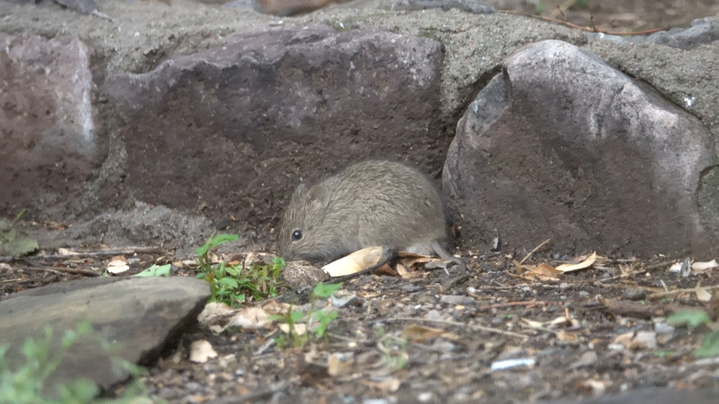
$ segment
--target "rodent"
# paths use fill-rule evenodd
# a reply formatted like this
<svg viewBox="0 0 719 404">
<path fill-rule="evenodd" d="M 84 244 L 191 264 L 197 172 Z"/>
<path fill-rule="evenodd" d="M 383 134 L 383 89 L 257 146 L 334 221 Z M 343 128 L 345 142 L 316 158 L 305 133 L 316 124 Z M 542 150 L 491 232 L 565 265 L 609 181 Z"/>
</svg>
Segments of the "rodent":
<svg viewBox="0 0 719 404">
<path fill-rule="evenodd" d="M 277 242 L 279 255 L 289 261 L 298 260 L 327 263 L 366 247 L 375 246 L 387 246 L 400 251 L 406 251 L 426 255 L 438 255 L 444 259 L 451 259 L 459 265 L 462 272 L 466 271 L 464 262 L 446 251 L 449 243 L 448 228 L 443 201 L 438 190 L 423 173 L 403 163 L 381 160 L 369 160 L 352 165 L 311 187 L 301 183 L 294 192 L 281 220 Z"/>
</svg>

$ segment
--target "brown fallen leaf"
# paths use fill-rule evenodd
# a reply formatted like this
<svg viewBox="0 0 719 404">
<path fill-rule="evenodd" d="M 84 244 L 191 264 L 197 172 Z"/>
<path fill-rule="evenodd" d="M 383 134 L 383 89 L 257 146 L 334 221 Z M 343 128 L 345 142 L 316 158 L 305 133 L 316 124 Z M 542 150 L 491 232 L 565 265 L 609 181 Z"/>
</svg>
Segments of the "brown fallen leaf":
<svg viewBox="0 0 719 404">
<path fill-rule="evenodd" d="M 351 373 L 354 369 L 355 361 L 353 353 L 334 353 L 329 356 L 328 361 L 327 371 L 330 376 L 334 377 L 347 375 Z"/>
<path fill-rule="evenodd" d="M 706 262 L 695 262 L 691 265 L 692 269 L 695 274 L 699 273 L 703 273 L 713 269 L 719 267 L 719 263 L 714 259 L 712 261 Z"/>
<path fill-rule="evenodd" d="M 657 345 L 655 333 L 650 331 L 641 331 L 637 332 L 631 331 L 626 333 L 618 335 L 613 342 L 615 344 L 620 344 L 632 350 L 649 349 L 655 349 Z"/>
<path fill-rule="evenodd" d="M 407 338 L 409 340 L 417 343 L 421 343 L 426 341 L 443 335 L 447 333 L 445 330 L 436 328 L 427 327 L 416 324 L 412 324 L 402 330 L 402 336 Z"/>
<path fill-rule="evenodd" d="M 597 259 L 597 254 L 594 252 L 581 262 L 576 264 L 563 264 L 556 267 L 556 270 L 564 273 L 574 271 L 591 267 Z"/>
<path fill-rule="evenodd" d="M 373 380 L 366 380 L 362 382 L 364 384 L 370 387 L 378 390 L 384 393 L 391 393 L 395 392 L 400 388 L 401 382 L 398 378 L 394 377 L 385 377 L 385 378 Z"/>
<path fill-rule="evenodd" d="M 712 294 L 705 289 L 705 288 L 701 287 L 701 282 L 698 282 L 695 288 L 695 291 L 697 299 L 701 302 L 709 302 L 712 298 Z"/>
<path fill-rule="evenodd" d="M 383 247 L 379 246 L 375 246 L 362 249 L 324 266 L 323 271 L 333 277 L 344 276 L 353 274 L 369 268 L 380 263 L 383 257 Z"/>
</svg>

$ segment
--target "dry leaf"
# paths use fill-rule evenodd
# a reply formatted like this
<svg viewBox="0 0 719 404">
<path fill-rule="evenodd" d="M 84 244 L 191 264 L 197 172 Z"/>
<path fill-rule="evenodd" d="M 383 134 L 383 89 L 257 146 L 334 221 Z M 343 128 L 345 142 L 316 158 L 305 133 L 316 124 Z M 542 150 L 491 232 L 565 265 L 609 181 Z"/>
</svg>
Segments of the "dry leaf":
<svg viewBox="0 0 719 404">
<path fill-rule="evenodd" d="M 719 263 L 714 259 L 712 261 L 706 262 L 694 262 L 691 267 L 693 271 L 698 272 L 702 272 L 719 267 Z"/>
<path fill-rule="evenodd" d="M 399 261 L 396 265 L 396 270 L 399 275 L 403 278 L 405 279 L 412 273 L 400 262 Z"/>
<path fill-rule="evenodd" d="M 407 338 L 409 340 L 417 343 L 421 343 L 433 338 L 441 336 L 448 332 L 442 329 L 433 328 L 422 326 L 417 324 L 413 324 L 402 330 L 402 336 Z"/>
<path fill-rule="evenodd" d="M 197 363 L 203 363 L 207 362 L 209 358 L 214 358 L 218 356 L 217 352 L 213 348 L 209 342 L 205 340 L 199 340 L 192 343 L 190 349 L 190 361 Z"/>
<path fill-rule="evenodd" d="M 253 264 L 268 265 L 272 265 L 274 261 L 275 255 L 269 253 L 263 252 L 249 252 L 246 256 L 243 262 L 243 268 L 250 268 Z"/>
<path fill-rule="evenodd" d="M 597 259 L 597 254 L 594 252 L 588 256 L 585 260 L 577 264 L 564 264 L 560 265 L 555 269 L 564 273 L 578 270 L 587 268 L 592 266 Z"/>
<path fill-rule="evenodd" d="M 520 277 L 527 279 L 553 280 L 557 279 L 557 275 L 561 274 L 561 271 L 556 271 L 556 269 L 550 265 L 546 263 L 542 263 L 536 266 L 530 265 L 525 265 L 517 266 L 518 263 L 515 263 L 515 267 L 520 268 L 521 266 L 521 270 L 526 272 Z"/>
<path fill-rule="evenodd" d="M 618 335 L 613 341 L 614 344 L 620 344 L 626 347 L 628 347 L 631 343 L 632 338 L 633 338 L 635 333 L 632 331 L 626 333 Z"/>
<path fill-rule="evenodd" d="M 293 332 L 297 335 L 301 336 L 305 334 L 307 330 L 307 328 L 306 324 L 300 323 L 295 323 L 294 326 Z M 288 324 L 284 323 L 279 326 L 280 330 L 287 334 L 289 334 L 290 329 Z"/>
<path fill-rule="evenodd" d="M 354 366 L 355 362 L 353 353 L 334 353 L 329 356 L 328 361 L 328 374 L 333 377 L 342 376 L 352 373 Z"/>
<path fill-rule="evenodd" d="M 344 276 L 359 272 L 363 270 L 371 267 L 379 263 L 382 258 L 383 247 L 379 246 L 369 247 L 355 252 L 345 257 L 328 264 L 322 268 L 324 272 L 333 277 Z"/>
<path fill-rule="evenodd" d="M 713 295 L 709 292 L 703 287 L 701 287 L 701 282 L 699 282 L 695 288 L 695 292 L 698 300 L 702 302 L 707 302 L 711 301 Z"/>
<path fill-rule="evenodd" d="M 364 381 L 362 382 L 368 386 L 379 390 L 384 393 L 391 393 L 396 392 L 399 388 L 402 382 L 398 379 L 393 377 L 388 377 L 380 380 Z"/>
<path fill-rule="evenodd" d="M 629 348 L 634 349 L 654 349 L 657 347 L 656 336 L 656 332 L 646 331 L 638 331 L 632 341 L 632 342 Z"/>
<path fill-rule="evenodd" d="M 257 307 L 248 307 L 250 308 L 243 309 L 237 312 L 231 319 L 225 328 L 233 326 L 238 326 L 247 329 L 252 329 L 265 328 L 269 326 L 271 322 L 270 319 L 270 314 L 266 312 L 263 308 Z"/>
<path fill-rule="evenodd" d="M 518 273 L 526 272 L 528 269 L 528 268 L 515 259 L 513 259 L 512 262 L 514 264 L 515 268 Z"/>
<path fill-rule="evenodd" d="M 605 393 L 607 387 L 612 385 L 611 381 L 605 381 L 607 380 L 602 381 L 590 379 L 592 380 L 587 380 L 582 382 L 582 386 L 590 389 L 594 396 L 599 396 Z"/>
<path fill-rule="evenodd" d="M 211 302 L 206 304 L 202 312 L 198 316 L 197 320 L 201 325 L 205 326 L 214 325 L 217 321 L 218 317 L 223 317 L 227 316 L 234 311 L 234 310 L 224 303 L 215 302 Z"/>
<path fill-rule="evenodd" d="M 439 261 L 442 259 L 440 258 L 428 256 L 412 253 L 402 251 L 398 253 L 399 258 L 397 266 L 402 265 L 409 271 L 417 271 L 420 264 L 425 264 L 434 261 Z"/>
<path fill-rule="evenodd" d="M 657 344 L 656 339 L 656 333 L 649 331 L 641 331 L 637 332 L 630 332 L 622 334 L 616 337 L 613 342 L 615 344 L 620 344 L 631 349 L 646 349 L 644 348 L 652 349 L 656 348 Z"/>
<path fill-rule="evenodd" d="M 537 266 L 537 267 L 530 271 L 530 273 L 535 274 L 551 277 L 556 277 L 556 275 L 563 273 L 547 263 L 542 263 Z"/>
<path fill-rule="evenodd" d="M 78 253 L 69 249 L 65 248 L 59 248 L 58 251 L 58 255 L 66 256 L 67 255 L 78 255 Z"/>
<path fill-rule="evenodd" d="M 573 325 L 575 325 L 575 321 L 571 317 L 563 316 L 550 321 L 547 323 L 547 327 L 551 328 L 564 327 L 569 327 Z"/>
<path fill-rule="evenodd" d="M 108 264 L 106 269 L 109 273 L 114 274 L 118 274 L 129 270 L 129 265 L 127 259 L 123 256 L 114 256 Z"/>
<path fill-rule="evenodd" d="M 288 312 L 288 311 L 292 305 L 288 303 L 282 303 L 275 300 L 269 300 L 262 304 L 260 307 L 268 313 L 272 315 L 283 315 Z"/>
<path fill-rule="evenodd" d="M 523 322 L 529 327 L 533 329 L 543 329 L 544 327 L 543 323 L 538 321 L 531 320 L 525 319 L 524 318 L 520 320 Z"/>
</svg>

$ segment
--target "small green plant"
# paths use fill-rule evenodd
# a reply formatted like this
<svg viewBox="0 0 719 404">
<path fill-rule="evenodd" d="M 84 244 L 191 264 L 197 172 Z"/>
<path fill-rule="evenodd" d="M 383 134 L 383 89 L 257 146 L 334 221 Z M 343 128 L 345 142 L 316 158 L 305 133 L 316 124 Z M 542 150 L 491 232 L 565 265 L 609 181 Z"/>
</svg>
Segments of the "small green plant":
<svg viewBox="0 0 719 404">
<path fill-rule="evenodd" d="M 44 336 L 37 339 L 31 337 L 26 339 L 21 350 L 26 360 L 17 370 L 12 370 L 4 356 L 11 346 L 7 344 L 0 346 L 0 404 L 61 404 L 110 403 L 110 400 L 95 398 L 99 392 L 99 388 L 93 381 L 85 379 L 78 379 L 68 384 L 54 386 L 58 394 L 56 398 L 48 398 L 43 395 L 47 380 L 50 376 L 59 366 L 71 347 L 82 337 L 91 337 L 99 341 L 104 350 L 109 353 L 111 344 L 94 331 L 89 322 L 83 321 L 78 324 L 75 330 L 66 330 L 57 349 L 52 328 L 48 325 L 44 330 Z M 112 356 L 113 367 L 128 370 L 133 379 L 124 396 L 111 402 L 116 403 L 128 403 L 142 396 L 146 396 L 145 388 L 137 377 L 143 369 L 121 359 Z"/>
<path fill-rule="evenodd" d="M 289 346 L 302 347 L 308 342 L 312 340 L 327 339 L 326 331 L 331 322 L 337 318 L 338 314 L 336 311 L 328 310 L 324 310 L 314 311 L 315 303 L 318 299 L 327 298 L 341 288 L 342 283 L 334 284 L 325 284 L 321 282 L 313 289 L 310 295 L 310 299 L 309 310 L 306 314 L 299 310 L 293 310 L 292 305 L 284 315 L 271 316 L 271 320 L 279 320 L 285 322 L 288 326 L 289 330 L 286 335 L 281 335 L 275 339 L 275 343 L 282 349 Z M 299 324 L 308 329 L 300 331 Z"/>
<path fill-rule="evenodd" d="M 12 223 L 8 223 L 3 220 L 0 220 L 0 256 L 13 256 L 17 257 L 29 254 L 35 251 L 39 248 L 37 241 L 29 236 L 26 232 L 21 231 L 15 228 L 16 224 L 24 214 L 25 210 L 24 209 L 18 213 Z"/>
<path fill-rule="evenodd" d="M 711 325 L 712 323 L 711 319 L 707 313 L 701 310 L 688 310 L 679 312 L 673 314 L 667 318 L 667 323 L 674 325 L 685 325 L 691 329 L 695 328 L 701 325 Z M 719 330 L 714 329 L 703 336 L 700 346 L 694 354 L 698 357 L 709 357 L 719 355 Z"/>
<path fill-rule="evenodd" d="M 228 241 L 235 241 L 239 238 L 235 235 L 221 234 L 210 238 L 203 246 L 197 249 L 197 262 L 199 266 L 197 278 L 203 279 L 210 283 L 211 289 L 210 301 L 223 302 L 232 307 L 236 307 L 248 300 L 248 295 L 257 301 L 270 297 L 275 297 L 282 285 L 282 271 L 285 266 L 285 260 L 276 256 L 271 264 L 256 263 L 245 269 L 241 264 L 229 264 L 223 261 L 213 264 L 210 254 L 211 250 Z"/>
<path fill-rule="evenodd" d="M 133 276 L 140 277 L 152 277 L 165 276 L 169 276 L 171 271 L 171 264 L 168 264 L 160 266 L 153 264 L 153 265 L 139 273 Z"/>
<path fill-rule="evenodd" d="M 383 354 L 384 362 L 390 367 L 396 370 L 400 370 L 406 367 L 408 363 L 408 354 L 406 348 L 407 339 L 403 337 L 402 338 L 392 337 L 387 335 L 384 327 L 380 325 L 376 325 L 374 328 L 375 337 L 379 339 L 378 347 Z"/>
</svg>

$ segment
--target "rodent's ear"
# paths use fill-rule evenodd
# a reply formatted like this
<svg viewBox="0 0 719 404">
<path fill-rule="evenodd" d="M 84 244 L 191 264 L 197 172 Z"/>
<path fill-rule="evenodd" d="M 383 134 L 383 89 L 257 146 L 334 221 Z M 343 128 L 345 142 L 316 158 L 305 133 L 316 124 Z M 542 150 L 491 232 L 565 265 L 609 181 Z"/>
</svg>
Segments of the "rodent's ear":
<svg viewBox="0 0 719 404">
<path fill-rule="evenodd" d="M 330 193 L 325 187 L 320 185 L 316 185 L 309 190 L 308 201 L 313 204 L 322 209 L 326 208 L 330 202 Z"/>
<path fill-rule="evenodd" d="M 301 183 L 295 190 L 292 195 L 290 199 L 294 201 L 297 200 L 305 193 L 307 188 L 305 184 L 306 183 Z"/>
</svg>

